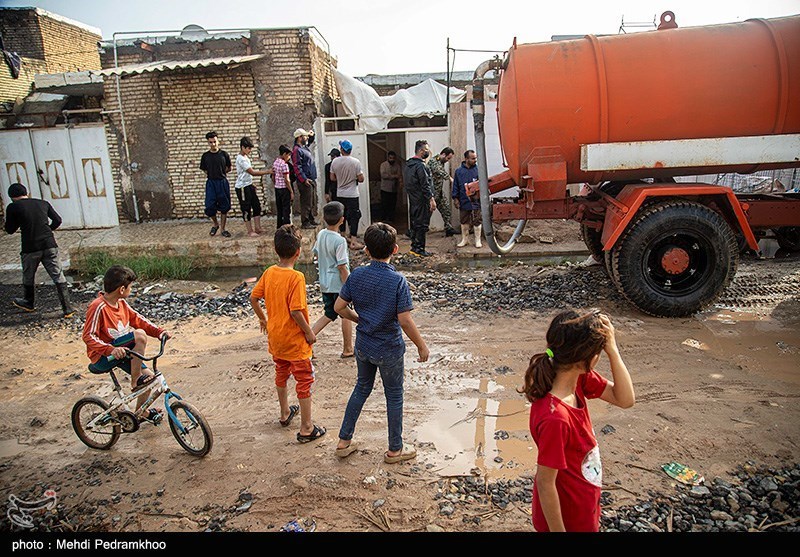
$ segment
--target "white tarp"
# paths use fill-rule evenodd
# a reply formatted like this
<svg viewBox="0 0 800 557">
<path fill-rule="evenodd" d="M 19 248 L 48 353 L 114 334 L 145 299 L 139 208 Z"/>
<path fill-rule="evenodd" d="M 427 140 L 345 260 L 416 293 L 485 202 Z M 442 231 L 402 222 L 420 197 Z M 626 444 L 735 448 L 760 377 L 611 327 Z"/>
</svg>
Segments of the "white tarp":
<svg viewBox="0 0 800 557">
<path fill-rule="evenodd" d="M 428 79 L 408 89 L 402 89 L 390 96 L 382 97 L 370 86 L 333 68 L 334 78 L 344 107 L 349 116 L 358 116 L 357 124 L 358 129 L 370 132 L 377 132 L 385 129 L 389 121 L 396 117 L 406 117 L 410 118 L 445 114 L 447 102 L 447 87 L 432 79 Z M 450 103 L 460 102 L 465 96 L 466 92 L 451 86 L 450 91 Z"/>
</svg>

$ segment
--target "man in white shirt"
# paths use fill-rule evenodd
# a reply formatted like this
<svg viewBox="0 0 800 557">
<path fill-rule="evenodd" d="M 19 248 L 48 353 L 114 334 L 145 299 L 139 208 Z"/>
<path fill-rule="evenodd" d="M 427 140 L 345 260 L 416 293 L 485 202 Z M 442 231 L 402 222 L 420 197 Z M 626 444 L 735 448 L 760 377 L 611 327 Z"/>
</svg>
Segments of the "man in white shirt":
<svg viewBox="0 0 800 557">
<path fill-rule="evenodd" d="M 330 179 L 337 181 L 337 199 L 345 206 L 344 216 L 348 226 L 348 235 L 351 249 L 363 250 L 364 246 L 358 239 L 358 227 L 361 216 L 358 184 L 364 182 L 364 175 L 360 161 L 351 155 L 353 147 L 351 142 L 347 140 L 339 141 L 341 156 L 332 161 L 330 171 Z"/>
</svg>

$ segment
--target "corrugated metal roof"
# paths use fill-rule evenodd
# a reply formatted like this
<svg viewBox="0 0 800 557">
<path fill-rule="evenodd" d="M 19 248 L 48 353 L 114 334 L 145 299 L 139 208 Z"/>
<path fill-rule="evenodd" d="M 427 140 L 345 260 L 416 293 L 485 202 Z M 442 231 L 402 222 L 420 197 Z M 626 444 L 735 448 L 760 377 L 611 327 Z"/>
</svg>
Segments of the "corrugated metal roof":
<svg viewBox="0 0 800 557">
<path fill-rule="evenodd" d="M 93 74 L 105 76 L 120 75 L 131 75 L 157 71 L 168 71 L 176 69 L 206 67 L 220 65 L 237 64 L 249 62 L 262 58 L 264 54 L 258 54 L 254 55 L 232 56 L 191 60 L 178 60 L 158 61 L 150 63 L 124 66 L 97 71 L 92 71 Z"/>
</svg>

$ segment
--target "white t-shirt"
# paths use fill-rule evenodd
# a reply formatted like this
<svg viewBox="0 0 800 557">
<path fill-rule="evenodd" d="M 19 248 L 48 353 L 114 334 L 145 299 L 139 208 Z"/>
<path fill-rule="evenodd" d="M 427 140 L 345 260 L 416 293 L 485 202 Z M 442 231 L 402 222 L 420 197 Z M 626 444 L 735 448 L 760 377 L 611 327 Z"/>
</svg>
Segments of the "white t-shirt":
<svg viewBox="0 0 800 557">
<path fill-rule="evenodd" d="M 331 164 L 331 172 L 335 175 L 337 183 L 337 197 L 351 198 L 355 198 L 359 197 L 358 185 L 357 178 L 358 174 L 363 173 L 360 161 L 356 158 L 350 155 L 343 155 L 334 159 Z"/>
<path fill-rule="evenodd" d="M 248 185 L 252 185 L 253 181 L 253 177 L 246 170 L 253 167 L 249 158 L 249 157 L 241 154 L 237 154 L 235 163 L 236 167 L 237 176 L 235 184 L 235 188 L 240 189 Z"/>
</svg>

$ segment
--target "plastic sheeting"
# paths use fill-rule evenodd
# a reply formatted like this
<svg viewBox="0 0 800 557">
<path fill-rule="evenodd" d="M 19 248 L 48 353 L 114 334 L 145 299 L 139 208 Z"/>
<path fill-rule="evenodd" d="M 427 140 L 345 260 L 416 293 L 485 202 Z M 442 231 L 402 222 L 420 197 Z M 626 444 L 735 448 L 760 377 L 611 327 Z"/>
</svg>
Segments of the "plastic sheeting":
<svg viewBox="0 0 800 557">
<path fill-rule="evenodd" d="M 349 116 L 358 116 L 357 123 L 358 129 L 369 132 L 376 132 L 386 129 L 389 121 L 396 117 L 406 117 L 410 118 L 445 114 L 447 106 L 447 87 L 432 79 L 428 79 L 412 87 L 400 90 L 390 96 L 382 97 L 370 86 L 333 68 L 334 78 L 344 107 Z M 449 93 L 451 103 L 459 102 L 464 99 L 466 91 L 451 86 Z"/>
</svg>

